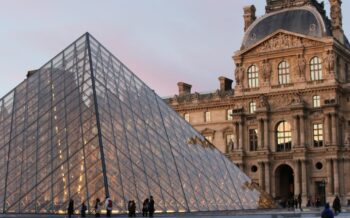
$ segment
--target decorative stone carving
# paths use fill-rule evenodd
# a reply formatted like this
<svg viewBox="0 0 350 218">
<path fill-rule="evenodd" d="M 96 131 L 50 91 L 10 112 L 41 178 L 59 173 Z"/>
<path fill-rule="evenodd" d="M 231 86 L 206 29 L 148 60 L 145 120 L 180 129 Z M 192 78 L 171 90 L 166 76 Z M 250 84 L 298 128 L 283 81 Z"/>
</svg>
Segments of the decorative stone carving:
<svg viewBox="0 0 350 218">
<path fill-rule="evenodd" d="M 325 68 L 328 72 L 330 74 L 334 73 L 335 60 L 335 56 L 334 52 L 333 52 L 329 50 L 328 49 L 326 57 L 324 58 L 324 62 Z"/>
<path fill-rule="evenodd" d="M 298 58 L 297 61 L 298 67 L 299 77 L 303 77 L 304 79 L 305 75 L 306 61 L 304 57 L 302 57 L 304 56 L 300 54 L 299 56 L 298 54 Z"/>
<path fill-rule="evenodd" d="M 234 150 L 234 143 L 232 139 L 231 138 L 227 145 L 227 152 L 230 153 Z"/>
<path fill-rule="evenodd" d="M 236 66 L 235 73 L 235 77 L 236 83 L 237 85 L 241 85 L 241 84 L 243 81 L 244 77 L 244 73 L 245 71 L 242 65 L 242 64 L 237 63 Z"/>
<path fill-rule="evenodd" d="M 268 60 L 264 60 L 262 66 L 262 70 L 263 76 L 265 83 L 266 81 L 270 82 L 271 73 L 272 69 L 271 65 Z"/>
<path fill-rule="evenodd" d="M 270 105 L 269 106 L 268 98 L 267 96 L 262 94 L 262 95 L 259 96 L 259 101 L 258 108 L 260 108 L 269 109 Z"/>
<path fill-rule="evenodd" d="M 330 10 L 330 14 L 332 26 L 333 29 L 341 29 L 342 27 L 342 14 L 341 5 L 341 1 L 337 0 L 330 0 L 330 4 L 331 6 Z"/>
<path fill-rule="evenodd" d="M 302 97 L 302 93 L 298 92 L 296 93 L 295 93 L 292 99 L 291 104 L 294 105 L 303 105 L 304 103 L 304 101 Z"/>
<path fill-rule="evenodd" d="M 271 38 L 261 43 L 257 48 L 253 50 L 253 53 L 259 53 L 266 52 L 275 51 L 283 49 L 293 48 L 300 47 L 305 46 L 303 47 L 309 46 L 313 46 L 319 44 L 319 42 L 310 40 L 295 36 L 286 34 L 284 33 L 279 33 L 277 34 Z"/>
</svg>

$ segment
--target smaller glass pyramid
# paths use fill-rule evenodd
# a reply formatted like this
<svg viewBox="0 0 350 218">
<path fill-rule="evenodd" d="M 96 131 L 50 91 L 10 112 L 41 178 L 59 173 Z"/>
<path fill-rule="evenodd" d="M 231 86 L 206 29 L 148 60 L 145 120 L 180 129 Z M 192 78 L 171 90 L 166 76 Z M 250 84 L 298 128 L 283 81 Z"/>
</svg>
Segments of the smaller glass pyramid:
<svg viewBox="0 0 350 218">
<path fill-rule="evenodd" d="M 146 85 L 125 66 L 90 35 L 86 33 L 42 67 L 35 72 L 0 100 L 0 201 L 0 213 L 61 213 L 66 211 L 69 199 L 74 199 L 77 212 L 82 202 L 87 203 L 90 213 L 97 198 L 103 199 L 109 195 L 114 202 L 113 213 L 125 213 L 129 199 L 137 202 L 137 211 L 141 210 L 143 200 L 153 194 L 156 203 L 155 208 L 160 212 L 208 211 L 219 210 L 253 209 L 273 206 L 271 199 L 255 187 L 249 178 L 210 144 Z"/>
</svg>

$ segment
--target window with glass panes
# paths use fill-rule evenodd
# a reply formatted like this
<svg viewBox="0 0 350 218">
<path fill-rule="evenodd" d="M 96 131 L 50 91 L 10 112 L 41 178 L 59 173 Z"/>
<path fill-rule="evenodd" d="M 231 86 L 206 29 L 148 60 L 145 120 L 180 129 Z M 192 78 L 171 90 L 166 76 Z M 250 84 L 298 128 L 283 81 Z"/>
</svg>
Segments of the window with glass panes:
<svg viewBox="0 0 350 218">
<path fill-rule="evenodd" d="M 205 122 L 210 122 L 211 120 L 211 113 L 208 111 L 206 111 L 204 115 Z"/>
<path fill-rule="evenodd" d="M 226 119 L 228 120 L 232 120 L 233 109 L 228 109 L 226 115 Z"/>
<path fill-rule="evenodd" d="M 185 113 L 184 115 L 184 119 L 188 122 L 190 122 L 190 117 L 189 113 Z"/>
<path fill-rule="evenodd" d="M 284 61 L 282 61 L 278 66 L 278 78 L 279 84 L 286 84 L 290 83 L 290 79 L 289 66 L 288 62 Z"/>
<path fill-rule="evenodd" d="M 313 81 L 318 80 L 322 80 L 322 64 L 320 58 L 316 57 L 313 57 L 310 61 L 310 66 L 311 80 Z"/>
<path fill-rule="evenodd" d="M 323 146 L 323 124 L 321 123 L 316 123 L 318 124 L 313 124 L 313 139 L 314 147 L 319 147 Z"/>
<path fill-rule="evenodd" d="M 249 129 L 249 139 L 250 151 L 256 151 L 258 146 L 258 130 L 256 129 Z"/>
<path fill-rule="evenodd" d="M 277 145 L 277 149 L 275 149 L 279 152 L 284 151 L 290 151 L 291 149 L 291 141 L 292 143 L 291 136 L 291 126 L 288 122 L 284 121 L 283 121 L 278 124 L 276 133 Z"/>
<path fill-rule="evenodd" d="M 317 96 L 313 96 L 313 107 L 315 108 L 316 107 L 320 107 L 320 96 L 316 95 Z"/>
<path fill-rule="evenodd" d="M 213 137 L 210 135 L 206 135 L 208 136 L 204 136 L 206 140 L 208 140 L 211 144 L 213 141 Z"/>
<path fill-rule="evenodd" d="M 256 110 L 256 103 L 254 102 L 250 102 L 249 105 L 249 113 L 254 113 Z"/>
<path fill-rule="evenodd" d="M 258 71 L 258 67 L 254 65 L 253 65 L 248 68 L 248 87 L 250 88 L 254 88 L 259 86 L 259 80 Z"/>
</svg>

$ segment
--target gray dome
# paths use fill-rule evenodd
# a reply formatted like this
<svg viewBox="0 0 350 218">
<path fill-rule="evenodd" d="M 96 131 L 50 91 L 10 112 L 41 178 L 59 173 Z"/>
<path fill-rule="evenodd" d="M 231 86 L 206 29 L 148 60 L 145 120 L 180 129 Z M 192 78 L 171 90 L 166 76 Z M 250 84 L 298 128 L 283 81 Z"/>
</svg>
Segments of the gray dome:
<svg viewBox="0 0 350 218">
<path fill-rule="evenodd" d="M 242 48 L 246 48 L 261 40 L 267 36 L 280 29 L 301 34 L 319 38 L 326 36 L 331 36 L 330 25 L 328 19 L 326 19 L 318 12 L 316 8 L 309 6 L 306 6 L 298 8 L 291 8 L 267 14 L 256 20 L 248 29 L 245 34 L 242 45 Z"/>
</svg>

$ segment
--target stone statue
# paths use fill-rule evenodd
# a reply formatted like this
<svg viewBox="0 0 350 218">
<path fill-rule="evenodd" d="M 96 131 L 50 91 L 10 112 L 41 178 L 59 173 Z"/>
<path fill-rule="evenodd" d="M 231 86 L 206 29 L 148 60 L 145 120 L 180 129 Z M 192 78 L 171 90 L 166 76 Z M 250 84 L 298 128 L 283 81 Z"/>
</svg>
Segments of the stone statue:
<svg viewBox="0 0 350 218">
<path fill-rule="evenodd" d="M 257 107 L 263 108 L 269 109 L 267 108 L 269 108 L 269 104 L 268 99 L 266 95 L 260 95 L 259 100 L 259 106 Z"/>
<path fill-rule="evenodd" d="M 327 54 L 325 58 L 324 57 L 325 68 L 330 74 L 333 73 L 334 73 L 335 57 L 334 53 L 333 52 L 329 50 L 328 52 L 327 50 Z"/>
<path fill-rule="evenodd" d="M 305 77 L 306 59 L 305 61 L 305 58 L 303 57 L 304 56 L 300 54 L 299 56 L 298 54 L 298 58 L 297 62 L 298 66 L 299 77 Z"/>
<path fill-rule="evenodd" d="M 264 60 L 263 63 L 263 69 L 262 67 L 263 73 L 263 77 L 265 82 L 268 81 L 270 81 L 270 78 L 272 69 L 271 65 L 268 60 Z"/>
<path fill-rule="evenodd" d="M 342 16 L 341 5 L 336 1 L 338 0 L 332 0 L 330 1 L 331 5 L 331 8 L 330 13 L 332 25 L 333 28 L 341 28 L 342 26 Z"/>
<path fill-rule="evenodd" d="M 230 153 L 234 150 L 234 143 L 232 139 L 231 138 L 227 145 L 227 152 Z"/>
<path fill-rule="evenodd" d="M 295 93 L 292 100 L 292 104 L 297 104 L 295 105 L 302 104 L 304 103 L 302 96 L 303 95 L 299 92 Z"/>
<path fill-rule="evenodd" d="M 236 64 L 235 75 L 236 84 L 239 85 L 241 85 L 242 81 L 243 83 L 244 75 L 244 67 L 243 69 L 242 64 Z"/>
</svg>

